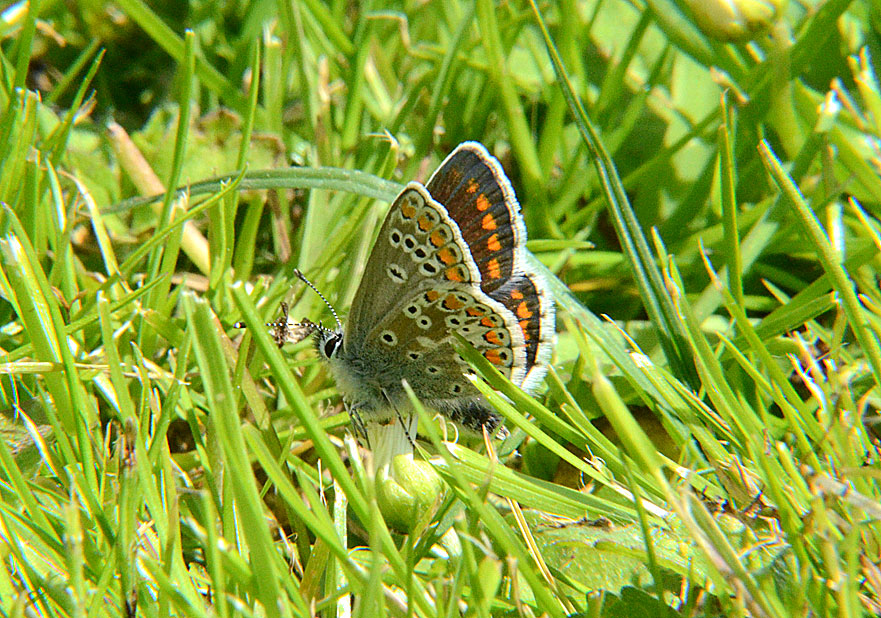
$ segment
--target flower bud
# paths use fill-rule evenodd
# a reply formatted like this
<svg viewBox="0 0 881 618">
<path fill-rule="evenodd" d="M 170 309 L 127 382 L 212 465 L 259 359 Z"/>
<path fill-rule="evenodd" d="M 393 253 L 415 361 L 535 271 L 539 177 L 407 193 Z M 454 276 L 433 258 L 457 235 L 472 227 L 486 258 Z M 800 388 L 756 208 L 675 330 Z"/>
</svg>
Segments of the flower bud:
<svg viewBox="0 0 881 618">
<path fill-rule="evenodd" d="M 412 453 L 395 456 L 389 468 L 377 480 L 377 499 L 384 517 L 389 526 L 399 531 L 410 532 L 425 516 L 429 510 L 437 507 L 443 494 L 443 481 L 428 462 L 413 459 Z"/>
</svg>

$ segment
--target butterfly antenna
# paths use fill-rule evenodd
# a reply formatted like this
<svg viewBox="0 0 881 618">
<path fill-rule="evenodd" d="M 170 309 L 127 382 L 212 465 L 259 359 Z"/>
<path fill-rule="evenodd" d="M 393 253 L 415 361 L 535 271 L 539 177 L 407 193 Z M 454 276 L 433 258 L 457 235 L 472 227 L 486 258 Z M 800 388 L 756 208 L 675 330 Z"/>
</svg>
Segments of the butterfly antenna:
<svg viewBox="0 0 881 618">
<path fill-rule="evenodd" d="M 334 308 L 324 295 L 320 292 L 314 284 L 308 279 L 305 276 L 299 269 L 295 269 L 294 273 L 299 279 L 305 283 L 317 294 L 330 310 L 335 320 L 338 332 L 342 332 L 342 325 L 337 313 Z"/>
</svg>

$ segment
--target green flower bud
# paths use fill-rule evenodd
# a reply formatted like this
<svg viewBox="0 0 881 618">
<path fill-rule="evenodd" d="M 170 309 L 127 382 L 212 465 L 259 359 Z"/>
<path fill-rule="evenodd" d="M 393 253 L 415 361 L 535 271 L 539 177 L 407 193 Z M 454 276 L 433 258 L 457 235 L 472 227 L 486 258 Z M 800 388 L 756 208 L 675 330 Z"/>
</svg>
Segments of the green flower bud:
<svg viewBox="0 0 881 618">
<path fill-rule="evenodd" d="M 428 462 L 413 459 L 412 453 L 395 456 L 389 468 L 382 470 L 377 478 L 377 499 L 384 517 L 389 526 L 401 532 L 410 532 L 439 504 L 443 494 L 444 483 Z"/>
</svg>

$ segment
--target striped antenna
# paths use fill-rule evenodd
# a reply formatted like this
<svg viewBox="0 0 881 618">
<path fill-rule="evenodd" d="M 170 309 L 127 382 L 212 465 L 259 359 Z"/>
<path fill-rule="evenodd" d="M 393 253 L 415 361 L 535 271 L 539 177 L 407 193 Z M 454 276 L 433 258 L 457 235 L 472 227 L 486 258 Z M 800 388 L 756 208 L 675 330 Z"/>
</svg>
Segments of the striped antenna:
<svg viewBox="0 0 881 618">
<path fill-rule="evenodd" d="M 299 279 L 305 283 L 317 294 L 330 310 L 335 320 L 338 332 L 342 332 L 343 328 L 337 313 L 332 305 L 310 280 L 309 281 L 299 269 L 295 269 L 294 273 Z"/>
</svg>

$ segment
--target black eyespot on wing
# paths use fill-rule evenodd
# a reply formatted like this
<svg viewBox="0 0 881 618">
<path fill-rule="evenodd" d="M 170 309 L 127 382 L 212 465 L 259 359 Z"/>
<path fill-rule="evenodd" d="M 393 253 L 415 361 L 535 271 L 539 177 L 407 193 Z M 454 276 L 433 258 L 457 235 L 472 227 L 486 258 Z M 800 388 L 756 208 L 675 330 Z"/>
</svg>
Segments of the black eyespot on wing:
<svg viewBox="0 0 881 618">
<path fill-rule="evenodd" d="M 388 267 L 388 271 L 391 276 L 396 280 L 400 282 L 407 281 L 403 271 L 396 265 L 393 264 Z"/>
</svg>

